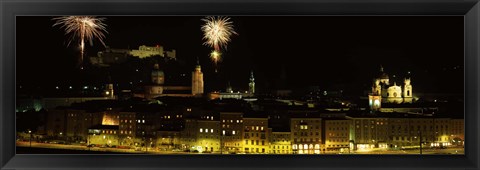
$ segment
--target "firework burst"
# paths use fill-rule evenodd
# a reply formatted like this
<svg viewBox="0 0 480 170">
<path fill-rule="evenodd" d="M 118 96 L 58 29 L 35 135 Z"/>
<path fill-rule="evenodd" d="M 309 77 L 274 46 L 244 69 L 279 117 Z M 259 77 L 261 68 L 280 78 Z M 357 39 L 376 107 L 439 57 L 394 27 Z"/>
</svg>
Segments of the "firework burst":
<svg viewBox="0 0 480 170">
<path fill-rule="evenodd" d="M 67 46 L 69 46 L 72 41 L 78 39 L 81 55 L 80 61 L 82 62 L 84 53 L 85 45 L 85 41 L 89 41 L 90 45 L 93 46 L 93 39 L 97 39 L 105 46 L 103 39 L 105 38 L 106 26 L 103 22 L 106 18 L 98 18 L 91 16 L 64 16 L 62 17 L 52 18 L 56 21 L 53 25 L 53 27 L 58 26 L 65 30 L 65 35 L 70 35 L 70 37 Z"/>
<path fill-rule="evenodd" d="M 205 23 L 201 28 L 204 33 L 204 35 L 203 39 L 205 40 L 204 45 L 206 45 L 215 49 L 215 51 L 220 51 L 222 47 L 224 47 L 231 41 L 230 37 L 234 34 L 238 34 L 234 31 L 233 26 L 233 22 L 230 21 L 230 18 L 226 17 L 216 17 L 210 16 L 203 19 L 201 20 L 205 22 Z"/>
<path fill-rule="evenodd" d="M 203 39 L 205 40 L 204 45 L 211 47 L 214 49 L 210 54 L 210 57 L 216 66 L 221 59 L 221 48 L 225 47 L 231 41 L 231 37 L 233 34 L 238 35 L 233 28 L 233 22 L 227 17 L 218 17 L 210 16 L 202 19 L 205 23 L 201 28 L 204 34 Z"/>
</svg>

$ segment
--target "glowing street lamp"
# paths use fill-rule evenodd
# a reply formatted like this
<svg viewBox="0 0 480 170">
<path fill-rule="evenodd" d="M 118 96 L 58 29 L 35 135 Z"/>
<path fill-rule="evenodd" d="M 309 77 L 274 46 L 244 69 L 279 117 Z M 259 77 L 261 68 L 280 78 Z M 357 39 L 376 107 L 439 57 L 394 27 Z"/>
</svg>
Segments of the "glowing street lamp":
<svg viewBox="0 0 480 170">
<path fill-rule="evenodd" d="M 32 139 L 32 132 L 33 131 L 29 130 L 28 131 L 30 138 L 29 137 L 30 141 L 30 147 L 31 149 Z"/>
</svg>

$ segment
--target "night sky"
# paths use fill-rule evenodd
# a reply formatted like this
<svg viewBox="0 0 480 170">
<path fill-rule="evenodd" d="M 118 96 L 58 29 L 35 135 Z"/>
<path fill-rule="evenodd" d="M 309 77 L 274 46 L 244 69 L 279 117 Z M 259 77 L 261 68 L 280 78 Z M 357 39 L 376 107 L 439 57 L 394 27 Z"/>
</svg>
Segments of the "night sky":
<svg viewBox="0 0 480 170">
<path fill-rule="evenodd" d="M 414 92 L 435 92 L 454 93 L 463 92 L 464 40 L 464 16 L 338 16 L 299 16 L 295 17 L 275 16 L 232 16 L 234 27 L 238 35 L 234 35 L 223 54 L 223 61 L 218 65 L 219 73 L 214 73 L 214 66 L 209 58 L 210 48 L 203 45 L 201 26 L 203 16 L 136 17 L 114 16 L 105 16 L 107 25 L 106 44 L 112 48 L 127 48 L 134 49 L 141 45 L 162 45 L 167 50 L 176 49 L 179 66 L 190 76 L 198 57 L 204 73 L 206 90 L 224 89 L 226 82 L 230 82 L 234 89 L 247 89 L 250 70 L 254 70 L 258 91 L 287 88 L 292 89 L 317 86 L 323 89 L 340 89 L 360 93 L 364 90 L 369 90 L 372 80 L 378 73 L 381 64 L 387 73 L 401 78 L 410 70 Z M 75 66 L 79 53 L 76 43 L 67 47 L 67 38 L 59 27 L 53 27 L 52 17 L 34 17 L 18 16 L 16 23 L 16 34 L 17 84 L 25 86 L 55 86 L 55 84 L 67 84 L 77 78 L 78 70 Z M 86 45 L 87 56 L 94 56 L 98 51 L 106 49 L 98 41 L 94 41 L 93 46 Z M 103 74 L 90 74 L 91 79 L 104 79 Z"/>
</svg>

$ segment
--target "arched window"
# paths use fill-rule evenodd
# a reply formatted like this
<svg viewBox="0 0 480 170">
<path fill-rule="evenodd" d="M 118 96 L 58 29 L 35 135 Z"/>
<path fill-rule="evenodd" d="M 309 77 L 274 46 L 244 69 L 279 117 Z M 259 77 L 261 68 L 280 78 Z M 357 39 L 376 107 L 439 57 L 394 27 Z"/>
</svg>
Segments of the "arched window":
<svg viewBox="0 0 480 170">
<path fill-rule="evenodd" d="M 397 97 L 397 93 L 395 91 L 393 94 L 394 97 Z"/>
<path fill-rule="evenodd" d="M 410 91 L 408 89 L 407 94 L 407 96 L 410 96 Z"/>
<path fill-rule="evenodd" d="M 388 98 L 390 96 L 388 92 L 387 94 Z"/>
</svg>

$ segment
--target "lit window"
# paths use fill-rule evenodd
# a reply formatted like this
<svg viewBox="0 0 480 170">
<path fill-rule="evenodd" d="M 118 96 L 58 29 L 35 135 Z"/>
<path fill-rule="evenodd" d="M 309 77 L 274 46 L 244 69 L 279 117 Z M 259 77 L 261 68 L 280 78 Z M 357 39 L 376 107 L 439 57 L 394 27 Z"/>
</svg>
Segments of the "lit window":
<svg viewBox="0 0 480 170">
<path fill-rule="evenodd" d="M 225 135 L 225 130 L 224 131 L 223 129 L 222 134 Z"/>
<path fill-rule="evenodd" d="M 241 121 L 237 120 L 237 124 L 238 123 Z"/>
<path fill-rule="evenodd" d="M 203 129 L 201 127 L 200 130 L 201 134 L 203 131 Z"/>
<path fill-rule="evenodd" d="M 212 133 L 215 131 L 213 129 L 209 129 L 211 130 L 211 134 Z"/>
<path fill-rule="evenodd" d="M 145 120 L 142 120 L 142 123 L 145 123 Z"/>
<path fill-rule="evenodd" d="M 259 126 L 256 126 L 256 130 L 259 130 Z"/>
<path fill-rule="evenodd" d="M 264 127 L 261 127 L 262 132 L 264 129 Z"/>
<path fill-rule="evenodd" d="M 232 134 L 235 135 L 236 134 L 235 131 L 232 131 Z"/>
</svg>

